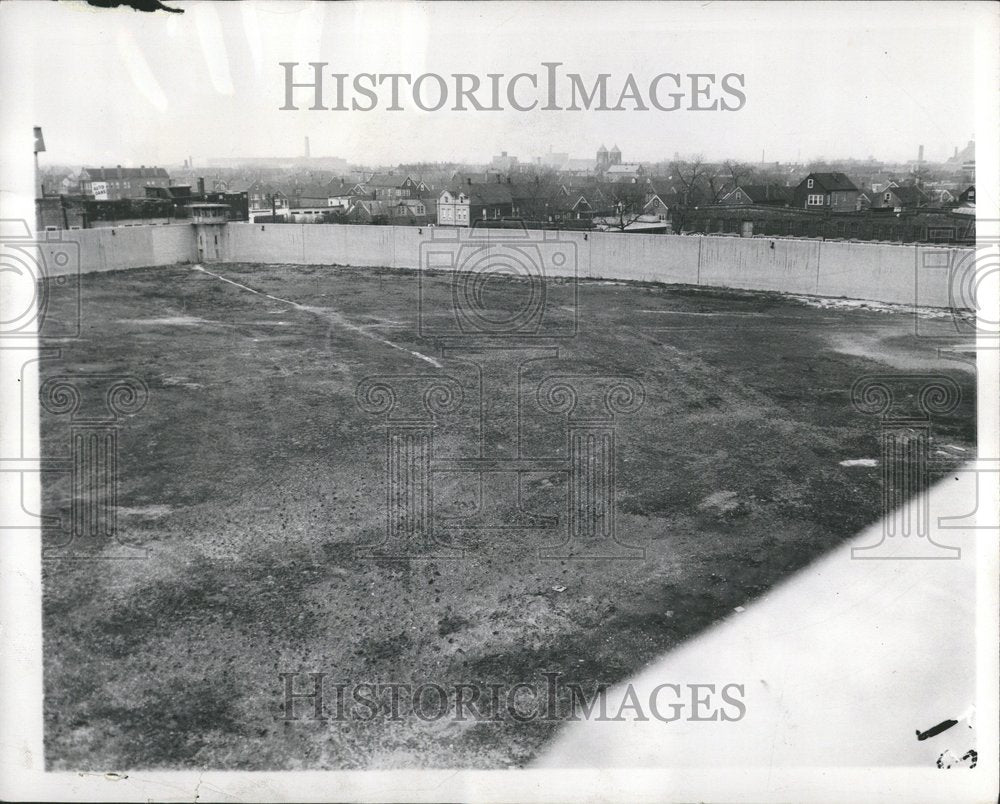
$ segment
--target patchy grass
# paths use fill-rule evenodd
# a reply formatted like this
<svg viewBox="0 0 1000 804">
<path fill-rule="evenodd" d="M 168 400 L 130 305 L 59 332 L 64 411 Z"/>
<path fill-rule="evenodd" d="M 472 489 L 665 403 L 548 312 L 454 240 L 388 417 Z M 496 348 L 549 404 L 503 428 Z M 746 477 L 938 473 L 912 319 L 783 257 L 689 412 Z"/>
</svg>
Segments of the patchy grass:
<svg viewBox="0 0 1000 804">
<path fill-rule="evenodd" d="M 638 377 L 647 392 L 643 409 L 619 420 L 617 432 L 617 528 L 620 539 L 647 548 L 644 561 L 539 560 L 536 548 L 560 539 L 530 528 L 448 534 L 471 549 L 464 560 L 390 561 L 365 557 L 362 549 L 384 538 L 384 434 L 380 420 L 357 409 L 354 388 L 368 375 L 436 372 L 411 352 L 437 357 L 473 401 L 478 379 L 469 365 L 439 353 L 418 335 L 416 274 L 311 266 L 215 265 L 211 270 L 307 309 L 256 295 L 184 266 L 84 276 L 84 335 L 42 366 L 45 375 L 95 371 L 136 375 L 150 386 L 149 404 L 124 424 L 119 437 L 119 534 L 149 551 L 148 560 L 54 561 L 45 564 L 46 751 L 50 768 L 102 771 L 155 767 L 259 769 L 430 766 L 503 767 L 527 763 L 552 734 L 556 723 L 391 721 L 283 722 L 282 672 L 327 672 L 329 683 L 537 683 L 552 670 L 587 689 L 619 680 L 747 602 L 879 517 L 879 468 L 840 465 L 841 461 L 878 457 L 877 421 L 853 411 L 848 390 L 865 373 L 943 373 L 956 379 L 964 394 L 957 411 L 934 422 L 932 453 L 939 473 L 975 454 L 974 375 L 969 365 L 937 356 L 935 342 L 912 337 L 912 319 L 902 314 L 858 309 L 819 309 L 771 294 L 586 281 L 579 285 L 579 336 L 560 343 L 559 359 L 532 364 L 523 373 L 526 388 L 554 372 Z M 528 407 L 524 424 L 525 454 L 553 454 L 566 446 L 562 422 Z M 522 508 L 556 515 L 565 509 L 565 481 L 542 474 L 524 480 Z M 476 443 L 476 418 L 460 413 L 440 420 L 438 452 L 469 455 Z M 48 455 L 64 454 L 69 436 L 65 418 L 43 416 L 43 445 Z M 69 478 L 45 475 L 45 512 L 68 514 Z M 448 277 L 425 277 L 425 310 L 445 312 L 452 299 Z M 475 500 L 465 483 L 441 481 L 440 510 L 461 511 Z M 523 301 L 523 286 L 509 280 L 489 285 L 492 302 L 506 310 Z M 570 284 L 550 285 L 548 302 L 564 310 L 574 302 Z M 492 525 L 512 521 L 512 505 L 490 513 Z M 497 408 L 490 421 L 501 422 L 511 413 Z"/>
</svg>

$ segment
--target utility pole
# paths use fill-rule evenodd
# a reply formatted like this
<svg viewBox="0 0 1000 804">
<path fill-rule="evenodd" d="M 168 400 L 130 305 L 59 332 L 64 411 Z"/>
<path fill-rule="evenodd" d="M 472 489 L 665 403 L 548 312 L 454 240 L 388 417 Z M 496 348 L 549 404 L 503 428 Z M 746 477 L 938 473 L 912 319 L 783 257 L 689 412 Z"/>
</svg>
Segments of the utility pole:
<svg viewBox="0 0 1000 804">
<path fill-rule="evenodd" d="M 46 151 L 44 140 L 41 127 L 36 126 L 33 128 L 34 138 L 34 162 L 35 172 L 34 170 L 36 198 L 43 197 L 44 193 L 38 166 L 38 153 Z"/>
</svg>

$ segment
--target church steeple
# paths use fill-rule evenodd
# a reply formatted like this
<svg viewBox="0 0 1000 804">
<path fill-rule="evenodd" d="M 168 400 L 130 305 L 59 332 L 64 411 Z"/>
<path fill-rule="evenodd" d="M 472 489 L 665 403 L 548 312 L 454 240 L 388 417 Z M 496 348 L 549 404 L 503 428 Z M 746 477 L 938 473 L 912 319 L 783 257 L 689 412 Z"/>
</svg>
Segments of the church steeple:
<svg viewBox="0 0 1000 804">
<path fill-rule="evenodd" d="M 608 151 L 603 142 L 597 151 L 596 163 L 598 170 L 603 170 L 607 168 L 609 164 L 609 158 Z"/>
</svg>

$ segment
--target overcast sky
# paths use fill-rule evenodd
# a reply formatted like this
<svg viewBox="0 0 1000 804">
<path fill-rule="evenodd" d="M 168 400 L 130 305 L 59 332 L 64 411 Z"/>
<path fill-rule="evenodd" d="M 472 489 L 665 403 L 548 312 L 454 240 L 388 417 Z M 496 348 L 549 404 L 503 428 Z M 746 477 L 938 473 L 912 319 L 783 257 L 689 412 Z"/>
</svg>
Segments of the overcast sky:
<svg viewBox="0 0 1000 804">
<path fill-rule="evenodd" d="M 973 136 L 974 125 L 973 3 L 828 4 L 444 4 L 264 3 L 165 2 L 185 9 L 186 14 L 141 13 L 126 9 L 96 9 L 80 4 L 25 2 L 4 17 L 18 26 L 23 79 L 32 90 L 34 121 L 43 127 L 48 151 L 41 164 L 178 164 L 190 154 L 202 166 L 210 156 L 300 156 L 308 134 L 313 156 L 339 156 L 365 165 L 406 161 L 485 161 L 502 150 L 525 159 L 552 150 L 590 159 L 600 144 L 619 145 L 626 161 L 668 159 L 676 153 L 760 161 L 843 157 L 913 159 L 922 143 L 928 159 L 944 159 Z M 284 96 L 282 61 L 330 63 L 329 72 L 477 73 L 543 73 L 542 61 L 558 61 L 592 81 L 598 73 L 611 73 L 611 86 L 620 86 L 630 72 L 642 83 L 661 73 L 744 73 L 746 105 L 736 112 L 656 111 L 422 112 L 413 108 L 390 113 L 387 86 L 378 111 L 280 111 Z"/>
</svg>

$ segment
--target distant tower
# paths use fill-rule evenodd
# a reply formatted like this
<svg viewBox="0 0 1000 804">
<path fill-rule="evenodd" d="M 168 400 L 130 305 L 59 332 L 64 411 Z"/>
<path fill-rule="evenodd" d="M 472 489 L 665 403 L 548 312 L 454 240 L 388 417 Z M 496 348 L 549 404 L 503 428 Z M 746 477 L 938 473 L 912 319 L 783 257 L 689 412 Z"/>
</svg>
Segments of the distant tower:
<svg viewBox="0 0 1000 804">
<path fill-rule="evenodd" d="M 609 164 L 609 159 L 608 152 L 605 146 L 602 144 L 597 151 L 596 166 L 598 170 L 606 170 Z"/>
<path fill-rule="evenodd" d="M 610 152 L 610 165 L 617 165 L 621 164 L 622 155 L 620 150 L 616 144 Z"/>
<path fill-rule="evenodd" d="M 920 145 L 918 149 L 918 163 L 922 164 L 924 161 L 924 146 Z"/>
<path fill-rule="evenodd" d="M 310 158 L 310 149 L 309 138 L 307 135 L 304 139 L 304 156 L 306 159 Z"/>
</svg>

